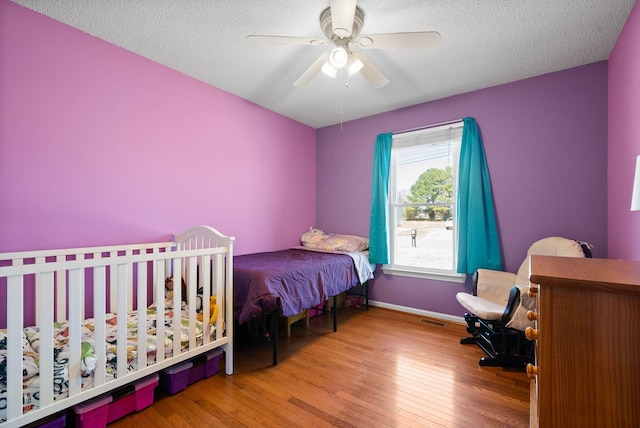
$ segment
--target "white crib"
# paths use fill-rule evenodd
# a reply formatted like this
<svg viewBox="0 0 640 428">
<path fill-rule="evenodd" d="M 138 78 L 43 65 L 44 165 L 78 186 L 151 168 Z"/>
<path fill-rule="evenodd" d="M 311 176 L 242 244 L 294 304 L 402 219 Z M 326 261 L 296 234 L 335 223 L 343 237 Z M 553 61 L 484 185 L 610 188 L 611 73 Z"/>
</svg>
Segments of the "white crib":
<svg viewBox="0 0 640 428">
<path fill-rule="evenodd" d="M 6 377 L 0 385 L 0 409 L 3 413 L 1 427 L 23 426 L 130 383 L 167 367 L 217 348 L 225 351 L 225 373 L 233 373 L 233 239 L 207 226 L 198 226 L 174 237 L 171 242 L 0 254 L 0 318 L 1 327 L 0 356 L 5 366 Z M 208 303 L 211 295 L 215 296 L 219 310 L 215 323 L 197 321 L 196 298 Z M 173 296 L 165 301 L 165 279 L 173 276 L 175 284 L 186 283 L 186 297 L 180 286 L 174 287 Z M 210 320 L 209 304 L 202 306 L 202 320 Z M 37 397 L 37 405 L 25 403 L 33 397 Z M 25 399 L 25 382 L 31 390 Z"/>
</svg>

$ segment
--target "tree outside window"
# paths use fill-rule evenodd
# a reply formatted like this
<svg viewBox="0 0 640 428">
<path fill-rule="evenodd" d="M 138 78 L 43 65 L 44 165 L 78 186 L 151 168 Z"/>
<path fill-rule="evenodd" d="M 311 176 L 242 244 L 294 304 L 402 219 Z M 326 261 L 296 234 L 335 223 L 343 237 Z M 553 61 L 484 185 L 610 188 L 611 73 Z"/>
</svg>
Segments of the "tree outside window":
<svg viewBox="0 0 640 428">
<path fill-rule="evenodd" d="M 411 273 L 445 275 L 455 275 L 455 217 L 457 162 L 461 139 L 462 121 L 458 126 L 452 125 L 442 128 L 434 128 L 393 136 L 389 189 L 390 213 L 390 263 L 384 267 L 385 273 L 400 274 Z"/>
</svg>

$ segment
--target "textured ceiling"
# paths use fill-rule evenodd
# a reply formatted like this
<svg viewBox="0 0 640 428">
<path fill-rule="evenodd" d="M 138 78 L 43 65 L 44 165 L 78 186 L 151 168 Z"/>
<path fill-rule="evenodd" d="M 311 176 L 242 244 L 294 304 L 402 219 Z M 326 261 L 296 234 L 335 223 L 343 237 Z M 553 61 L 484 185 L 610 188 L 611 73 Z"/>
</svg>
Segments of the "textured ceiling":
<svg viewBox="0 0 640 428">
<path fill-rule="evenodd" d="M 360 75 L 332 79 L 320 73 L 306 86 L 298 88 L 291 85 L 329 46 L 268 46 L 247 44 L 247 35 L 274 35 L 323 37 L 319 22 L 320 13 L 330 5 L 328 0 L 13 0 L 22 5 L 197 79 L 291 118 L 317 128 L 529 77 L 607 59 L 636 1 L 630 0 L 359 0 L 358 5 L 365 14 L 362 34 L 422 31 L 438 31 L 442 37 L 441 46 L 430 50 L 367 50 L 366 55 L 391 80 L 387 86 L 376 90 Z"/>
</svg>

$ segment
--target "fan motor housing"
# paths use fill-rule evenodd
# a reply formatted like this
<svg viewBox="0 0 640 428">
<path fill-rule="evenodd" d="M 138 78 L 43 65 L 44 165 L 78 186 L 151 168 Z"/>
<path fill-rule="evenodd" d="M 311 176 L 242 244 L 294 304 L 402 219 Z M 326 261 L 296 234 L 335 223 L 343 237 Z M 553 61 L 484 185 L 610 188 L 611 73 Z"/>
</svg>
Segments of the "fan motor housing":
<svg viewBox="0 0 640 428">
<path fill-rule="evenodd" d="M 331 40 L 332 42 L 341 38 L 333 32 L 332 25 L 331 9 L 327 7 L 320 16 L 320 20 L 321 28 L 327 39 Z M 361 9 L 356 6 L 355 12 L 353 26 L 351 35 L 345 38 L 346 39 L 351 40 L 357 36 L 361 32 L 364 22 L 364 15 Z"/>
</svg>

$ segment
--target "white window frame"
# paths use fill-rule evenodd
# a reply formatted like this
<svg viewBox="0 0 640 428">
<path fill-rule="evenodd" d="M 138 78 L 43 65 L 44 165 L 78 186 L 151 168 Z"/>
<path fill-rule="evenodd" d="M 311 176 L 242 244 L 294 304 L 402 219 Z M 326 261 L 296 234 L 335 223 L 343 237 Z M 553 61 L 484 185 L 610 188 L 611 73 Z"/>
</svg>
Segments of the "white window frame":
<svg viewBox="0 0 640 428">
<path fill-rule="evenodd" d="M 386 274 L 461 283 L 465 282 L 466 275 L 455 272 L 457 264 L 457 222 L 454 222 L 452 243 L 453 259 L 453 265 L 451 270 L 398 265 L 394 264 L 396 248 L 395 244 L 398 207 L 422 206 L 426 204 L 415 204 L 397 203 L 395 199 L 397 194 L 396 183 L 396 149 L 446 142 L 453 136 L 457 137 L 461 140 L 463 125 L 463 121 L 442 125 L 393 135 L 389 184 L 389 241 L 390 263 L 382 266 L 383 272 Z M 460 144 L 454 145 L 452 172 L 453 176 L 453 199 L 451 203 L 453 219 L 456 219 L 457 199 L 457 185 Z"/>
</svg>

